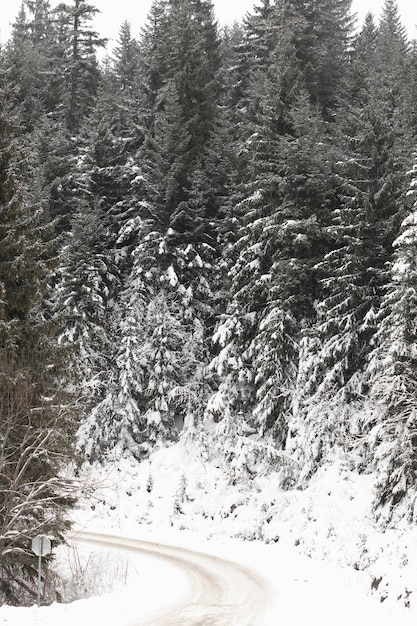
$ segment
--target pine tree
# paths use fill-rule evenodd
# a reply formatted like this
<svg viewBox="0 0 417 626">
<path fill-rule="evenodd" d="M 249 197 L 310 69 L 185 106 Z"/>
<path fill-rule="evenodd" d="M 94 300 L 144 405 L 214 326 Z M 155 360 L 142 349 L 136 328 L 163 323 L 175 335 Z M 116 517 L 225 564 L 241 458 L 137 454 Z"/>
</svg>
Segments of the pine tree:
<svg viewBox="0 0 417 626">
<path fill-rule="evenodd" d="M 16 117 L 11 112 L 10 99 L 2 70 L 0 100 L 0 369 L 0 603 L 20 604 L 30 599 L 30 587 L 36 577 L 36 561 L 30 550 L 30 540 L 38 533 L 53 535 L 60 541 L 69 524 L 67 512 L 74 500 L 70 487 L 59 475 L 71 456 L 74 425 L 69 399 L 63 391 L 68 385 L 68 377 L 64 375 L 58 347 L 54 334 L 57 320 L 45 317 L 42 304 L 49 285 L 54 243 L 50 238 L 50 230 L 42 224 L 41 208 L 33 202 L 35 183 L 29 165 L 30 161 Z"/>
<path fill-rule="evenodd" d="M 16 87 L 16 99 L 20 104 L 22 112 L 22 122 L 28 132 L 32 132 L 44 115 L 56 112 L 60 102 L 60 92 L 57 85 L 57 79 L 55 71 L 54 50 L 55 35 L 49 0 L 25 0 L 13 28 L 11 39 L 6 48 L 5 61 L 8 67 L 8 80 Z"/>
<path fill-rule="evenodd" d="M 378 63 L 383 72 L 382 76 L 384 86 L 388 87 L 390 83 L 392 88 L 392 80 L 396 85 L 404 79 L 404 72 L 406 65 L 408 48 L 409 48 L 407 39 L 406 30 L 402 24 L 396 0 L 385 0 L 378 31 L 377 42 L 377 51 Z"/>
<path fill-rule="evenodd" d="M 90 460 L 116 458 L 125 455 L 140 459 L 149 454 L 155 447 L 177 440 L 181 430 L 186 422 L 189 429 L 200 403 L 204 383 L 201 372 L 202 352 L 202 332 L 197 320 L 192 334 L 181 324 L 178 306 L 171 295 L 160 292 L 152 299 L 139 297 L 137 293 L 143 294 L 140 276 L 123 295 L 129 303 L 125 302 L 122 311 L 123 316 L 118 325 L 119 346 L 116 357 L 116 380 L 110 382 L 109 390 L 103 400 L 95 406 L 79 433 L 80 446 Z"/>
<path fill-rule="evenodd" d="M 149 132 L 147 146 L 160 151 L 159 159 L 168 160 L 167 164 L 161 163 L 165 171 L 170 170 L 167 182 L 167 197 L 164 210 L 169 224 L 182 240 L 189 231 L 190 225 L 186 216 L 186 205 L 192 184 L 193 171 L 200 165 L 216 120 L 218 95 L 217 74 L 219 67 L 218 51 L 219 47 L 211 2 L 194 2 L 190 0 L 181 0 L 181 2 L 170 2 L 162 11 L 159 2 L 154 5 L 154 21 L 145 33 L 143 41 L 143 76 L 152 115 L 148 122 Z M 159 133 L 170 133 L 173 139 L 166 151 L 165 144 L 159 142 Z M 154 160 L 151 154 L 148 160 L 146 150 L 138 155 L 139 161 Z"/>
<path fill-rule="evenodd" d="M 351 63 L 349 77 L 349 87 L 347 91 L 348 98 L 354 100 L 360 97 L 361 90 L 365 89 L 371 73 L 375 71 L 376 63 L 376 54 L 378 31 L 372 13 L 367 13 L 363 26 L 353 43 L 351 55 Z"/>
<path fill-rule="evenodd" d="M 113 51 L 112 57 L 113 59 L 113 69 L 115 73 L 117 81 L 123 91 L 132 89 L 134 85 L 138 69 L 138 64 L 139 48 L 137 42 L 132 38 L 131 31 L 131 26 L 129 22 L 125 20 L 122 24 L 119 33 L 119 38 Z"/>
<path fill-rule="evenodd" d="M 371 393 L 370 399 L 366 406 L 365 426 L 372 456 L 372 464 L 376 467 L 378 478 L 376 488 L 375 506 L 378 514 L 385 522 L 389 522 L 396 513 L 407 515 L 413 521 L 416 516 L 416 494 L 415 489 L 417 466 L 417 447 L 416 430 L 417 408 L 415 400 L 417 330 L 416 326 L 417 302 L 416 282 L 417 274 L 417 206 L 415 202 L 413 210 L 403 222 L 400 235 L 394 243 L 395 251 L 391 272 L 391 280 L 379 311 L 380 326 L 375 336 L 374 349 L 371 355 L 367 372 Z M 410 190 L 411 197 L 415 197 L 417 167 L 415 163 Z"/>
<path fill-rule="evenodd" d="M 81 426 L 78 436 L 78 446 L 84 457 L 93 462 L 120 458 L 127 455 L 140 460 L 150 448 L 147 442 L 147 432 L 143 417 L 144 408 L 143 353 L 144 332 L 143 327 L 143 308 L 136 302 L 124 312 L 117 311 L 123 318 L 114 324 L 113 331 L 117 334 L 118 348 L 114 349 L 115 363 L 106 379 L 106 391 L 102 398 L 95 404 Z"/>
<path fill-rule="evenodd" d="M 109 339 L 111 328 L 111 313 L 109 306 L 116 287 L 117 272 L 112 270 L 111 254 L 108 248 L 101 209 L 93 202 L 92 206 L 82 196 L 79 201 L 78 209 L 71 221 L 71 231 L 68 242 L 63 250 L 61 263 L 55 274 L 55 284 L 51 299 L 54 313 L 62 318 L 60 341 L 72 354 L 68 359 L 77 375 L 86 407 L 92 407 L 101 399 L 107 387 L 107 379 L 111 374 L 112 344 Z"/>
<path fill-rule="evenodd" d="M 58 24 L 60 45 L 63 51 L 61 72 L 65 74 L 67 80 L 65 109 L 66 113 L 66 121 L 69 132 L 74 133 L 78 132 L 83 121 L 93 108 L 99 83 L 99 72 L 96 54 L 97 49 L 105 45 L 105 40 L 99 37 L 97 33 L 88 25 L 99 10 L 93 5 L 84 0 L 73 0 L 72 4 L 61 3 L 55 10 L 56 17 Z"/>
<path fill-rule="evenodd" d="M 330 119 L 344 91 L 344 82 L 348 73 L 349 50 L 353 27 L 353 21 L 350 14 L 351 0 L 295 0 L 291 4 L 303 21 L 294 34 L 294 43 L 308 92 L 313 103 Z"/>
<path fill-rule="evenodd" d="M 417 73 L 417 42 L 413 40 L 408 57 L 407 75 L 404 96 L 406 120 L 406 124 L 414 140 L 417 134 L 417 79 L 416 81 Z"/>
<path fill-rule="evenodd" d="M 120 262 L 120 270 L 122 272 L 129 256 L 126 246 L 128 240 L 132 238 L 132 231 L 128 236 L 129 226 L 138 214 L 138 201 L 136 180 L 140 171 L 134 159 L 136 152 L 143 142 L 143 129 L 141 125 L 141 113 L 140 104 L 127 87 L 122 88 L 111 67 L 103 75 L 103 80 L 98 95 L 95 108 L 83 133 L 85 156 L 82 169 L 84 178 L 88 181 L 89 191 L 102 212 L 103 226 L 106 231 L 108 247 Z"/>
<path fill-rule="evenodd" d="M 300 410 L 302 424 L 299 428 L 300 449 L 304 455 L 309 450 L 313 453 L 305 460 L 306 474 L 315 469 L 334 448 L 337 441 L 349 442 L 351 434 L 358 429 L 358 420 L 353 417 L 359 411 L 366 389 L 364 373 L 377 326 L 376 317 L 387 280 L 387 265 L 391 259 L 392 244 L 402 218 L 405 204 L 404 191 L 406 148 L 401 98 L 391 98 L 392 90 L 400 86 L 400 77 L 395 85 L 385 83 L 379 52 L 380 41 L 375 36 L 369 19 L 357 43 L 357 52 L 353 62 L 351 100 L 340 112 L 339 144 L 342 153 L 335 166 L 339 189 L 339 203 L 333 212 L 333 222 L 326 231 L 332 247 L 317 266 L 323 291 L 321 300 L 317 306 L 319 316 L 317 326 L 306 341 L 306 360 L 308 364 L 301 380 L 303 391 Z M 375 74 L 375 67 L 379 67 L 379 74 Z"/>
<path fill-rule="evenodd" d="M 403 85 L 402 69 L 406 47 L 403 30 L 399 23 L 395 3 L 388 0 L 376 40 L 371 22 L 367 22 L 358 44 L 359 55 L 366 38 L 365 51 L 360 62 L 362 68 L 362 85 L 343 119 L 343 148 L 345 156 L 338 166 L 342 184 L 343 203 L 335 215 L 334 235 L 336 241 L 344 241 L 343 245 L 330 253 L 327 260 L 331 266 L 325 272 L 330 305 L 337 314 L 339 328 L 345 328 L 348 333 L 341 332 L 345 338 L 356 329 L 363 337 L 363 342 L 355 339 L 350 350 L 341 349 L 340 359 L 332 357 L 343 368 L 337 373 L 326 366 L 327 376 L 338 378 L 341 388 L 349 380 L 350 372 L 362 371 L 369 348 L 369 339 L 372 334 L 372 316 L 377 311 L 387 277 L 386 264 L 390 260 L 391 248 L 404 212 L 404 186 L 408 148 L 405 142 L 405 127 L 403 121 L 403 103 L 401 98 L 393 97 L 394 91 L 399 95 Z M 396 58 L 396 71 L 391 60 L 389 64 L 384 52 L 396 39 L 397 44 L 393 47 L 402 51 Z M 332 324 L 333 315 L 326 310 L 324 324 Z M 340 335 L 338 340 L 333 330 L 333 341 L 341 347 L 345 342 Z M 370 328 L 365 322 L 369 316 Z M 374 77 L 378 67 L 378 79 Z M 341 289 L 331 288 L 339 284 Z"/>
<path fill-rule="evenodd" d="M 205 155 L 216 123 L 218 90 L 216 73 L 219 65 L 217 35 L 211 2 L 182 1 L 153 4 L 148 25 L 140 44 L 138 72 L 134 82 L 144 136 L 130 165 L 132 174 L 127 211 L 119 222 L 120 227 L 116 243 L 116 255 L 125 255 L 119 331 L 123 345 L 134 345 L 131 311 L 139 311 L 147 332 L 140 334 L 142 347 L 152 346 L 149 362 L 159 354 L 162 360 L 154 363 L 154 368 L 161 372 L 162 379 L 153 381 L 150 363 L 138 376 L 138 380 L 144 380 L 141 401 L 133 384 L 126 386 L 123 382 L 130 378 L 124 373 L 125 361 L 120 357 L 117 361 L 120 366 L 107 402 L 109 421 L 117 398 L 122 394 L 131 409 L 130 427 L 123 426 L 121 417 L 115 417 L 115 426 L 118 432 L 130 432 L 140 446 L 148 437 L 149 446 L 164 438 L 176 436 L 174 414 L 184 415 L 184 409 L 174 411 L 173 389 L 180 388 L 178 398 L 198 397 L 192 391 L 195 383 L 188 364 L 190 359 L 182 351 L 184 345 L 191 346 L 196 336 L 196 328 L 203 328 L 207 319 L 212 318 L 211 293 L 207 275 L 211 267 L 215 243 L 213 222 L 216 218 L 204 164 Z M 165 320 L 156 328 L 152 327 L 150 310 Z M 165 362 L 165 349 L 171 351 L 173 367 Z M 98 443 L 104 450 L 115 445 L 113 440 Z M 201 396 L 196 405 L 194 400 L 190 403 L 201 408 L 204 400 Z M 129 401 L 126 388 L 133 392 Z M 145 432 L 143 442 L 138 435 Z"/>
<path fill-rule="evenodd" d="M 327 158 L 318 146 L 320 121 L 311 109 L 293 39 L 299 23 L 299 17 L 288 5 L 282 5 L 269 15 L 274 19 L 267 34 L 279 32 L 278 42 L 260 66 L 256 60 L 250 92 L 257 95 L 250 99 L 253 107 L 249 112 L 247 148 L 250 166 L 247 173 L 246 198 L 240 202 L 241 228 L 231 254 L 231 299 L 228 312 L 214 335 L 221 349 L 213 364 L 226 383 L 220 387 L 225 390 L 230 400 L 221 402 L 226 411 L 242 412 L 252 421 L 251 415 L 255 416 L 255 424 L 263 435 L 269 433 L 280 448 L 285 445 L 298 363 L 298 341 L 301 328 L 313 318 L 316 281 L 313 270 L 314 263 L 322 245 L 320 231 L 327 191 Z M 312 145 L 317 152 L 313 158 Z"/>
</svg>

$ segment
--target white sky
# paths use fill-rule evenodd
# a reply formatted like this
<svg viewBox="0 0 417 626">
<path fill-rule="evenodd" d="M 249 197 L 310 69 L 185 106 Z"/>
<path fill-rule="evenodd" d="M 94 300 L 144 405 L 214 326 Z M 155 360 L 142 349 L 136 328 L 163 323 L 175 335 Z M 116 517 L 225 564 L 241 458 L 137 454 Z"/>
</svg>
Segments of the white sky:
<svg viewBox="0 0 417 626">
<path fill-rule="evenodd" d="M 95 26 L 101 35 L 111 40 L 117 39 L 120 26 L 125 18 L 132 24 L 132 35 L 136 37 L 145 21 L 153 0 L 91 0 L 94 5 L 102 12 L 97 18 Z M 252 0 L 214 0 L 216 15 L 221 24 L 230 23 L 236 19 L 240 19 L 246 12 L 251 10 L 256 1 Z M 14 20 L 21 4 L 21 0 L 1 0 L 0 21 L 0 35 L 2 43 L 6 40 L 10 31 L 10 25 Z M 417 0 L 396 0 L 404 23 L 411 39 L 417 37 Z M 369 10 L 378 18 L 385 0 L 353 0 L 352 7 L 358 15 L 360 22 Z M 51 0 L 51 6 L 57 5 L 59 0 Z M 108 49 L 112 50 L 112 40 Z"/>
</svg>

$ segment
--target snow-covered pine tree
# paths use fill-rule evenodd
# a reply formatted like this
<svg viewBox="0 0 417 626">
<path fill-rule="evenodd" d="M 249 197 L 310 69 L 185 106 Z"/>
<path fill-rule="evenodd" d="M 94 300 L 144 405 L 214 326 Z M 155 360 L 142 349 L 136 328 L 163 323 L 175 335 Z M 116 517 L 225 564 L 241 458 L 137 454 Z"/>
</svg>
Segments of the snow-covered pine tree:
<svg viewBox="0 0 417 626">
<path fill-rule="evenodd" d="M 82 397 L 87 407 L 93 407 L 102 397 L 105 392 L 112 370 L 111 366 L 113 353 L 111 340 L 112 328 L 111 302 L 117 282 L 117 272 L 112 270 L 112 259 L 108 249 L 103 214 L 99 207 L 90 204 L 81 195 L 81 188 L 78 211 L 71 219 L 72 230 L 68 237 L 68 241 L 61 254 L 61 263 L 55 274 L 55 286 L 50 298 L 54 313 L 62 318 L 61 324 L 60 343 L 70 351 L 68 362 L 77 374 Z"/>
<path fill-rule="evenodd" d="M 194 390 L 201 379 L 199 362 L 203 359 L 204 324 L 212 315 L 210 306 L 211 292 L 207 277 L 213 255 L 213 221 L 211 197 L 205 178 L 204 155 L 215 124 L 217 91 L 216 78 L 218 41 L 211 2 L 180 1 L 153 3 L 148 25 L 139 44 L 138 71 L 135 87 L 141 111 L 141 126 L 144 130 L 144 139 L 137 149 L 133 162 L 135 171 L 130 188 L 127 219 L 120 221 L 116 249 L 127 253 L 119 305 L 119 322 L 118 335 L 122 348 L 116 360 L 117 368 L 113 386 L 106 400 L 106 412 L 99 416 L 100 405 L 87 425 L 90 432 L 110 433 L 97 443 L 97 449 L 110 450 L 117 444 L 117 431 L 131 453 L 140 456 L 156 442 L 176 437 L 175 420 L 181 421 L 190 411 L 202 413 L 203 395 Z M 126 423 L 121 416 L 120 397 L 130 408 Z M 94 418 L 108 420 L 107 426 L 94 428 Z M 140 331 L 135 320 L 141 320 Z M 129 373 L 134 371 L 137 383 Z M 138 449 L 132 450 L 134 440 Z"/>
<path fill-rule="evenodd" d="M 66 319 L 66 330 L 61 340 L 73 348 L 74 367 L 78 371 L 88 404 L 87 414 L 112 394 L 118 377 L 116 360 L 118 323 L 115 318 L 115 303 L 124 278 L 131 268 L 130 253 L 133 245 L 134 231 L 131 220 L 137 213 L 137 201 L 133 181 L 139 172 L 132 158 L 142 140 L 137 121 L 140 115 L 132 94 L 133 84 L 128 83 L 128 77 L 120 78 L 114 66 L 103 69 L 102 82 L 94 108 L 88 119 L 88 124 L 82 127 L 76 141 L 77 159 L 72 161 L 68 177 L 71 183 L 72 214 L 66 217 L 68 233 L 62 264 L 57 275 L 54 305 Z"/>
<path fill-rule="evenodd" d="M 131 264 L 129 257 L 134 238 L 134 225 L 138 212 L 139 199 L 137 192 L 136 178 L 140 179 L 140 170 L 134 159 L 135 154 L 142 143 L 144 134 L 142 127 L 143 107 L 135 96 L 133 83 L 128 82 L 128 76 L 119 76 L 117 63 L 103 69 L 102 82 L 94 109 L 83 131 L 84 156 L 81 168 L 90 193 L 101 212 L 101 226 L 105 235 L 107 248 L 120 276 L 129 271 Z"/>
<path fill-rule="evenodd" d="M 203 197 L 199 190 L 207 174 L 206 155 L 217 122 L 219 89 L 217 74 L 219 70 L 219 42 L 211 1 L 182 0 L 169 2 L 163 7 L 155 2 L 152 15 L 155 20 L 150 23 L 142 41 L 144 82 L 151 105 L 147 136 L 143 148 L 138 152 L 137 161 L 144 170 L 144 193 L 143 214 L 147 217 L 151 216 L 164 241 L 164 255 L 160 255 L 162 274 L 172 265 L 179 279 L 178 287 L 187 291 L 184 301 L 184 319 L 193 302 L 202 308 L 210 297 L 204 268 L 209 269 L 215 241 L 216 207 L 210 196 Z"/>
<path fill-rule="evenodd" d="M 417 201 L 414 201 L 413 209 L 403 222 L 400 235 L 394 242 L 395 253 L 391 269 L 391 279 L 381 305 L 379 316 L 380 324 L 374 340 L 374 349 L 370 356 L 367 374 L 367 382 L 370 387 L 370 397 L 364 410 L 366 440 L 370 465 L 377 471 L 376 494 L 374 503 L 377 516 L 387 524 L 394 517 L 405 516 L 414 522 L 417 518 L 417 495 L 416 488 L 417 466 L 417 402 L 415 397 L 417 357 Z M 417 177 L 417 161 L 415 161 L 409 195 L 416 199 Z"/>
<path fill-rule="evenodd" d="M 139 275 L 137 279 L 123 295 L 122 319 L 119 324 L 119 346 L 116 356 L 116 379 L 111 381 L 105 397 L 94 409 L 80 430 L 79 441 L 89 460 L 116 458 L 125 455 L 140 459 L 149 454 L 155 447 L 177 440 L 184 426 L 188 432 L 194 431 L 194 420 L 204 394 L 204 381 L 202 369 L 203 355 L 203 329 L 196 319 L 193 333 L 182 324 L 175 293 L 167 293 L 159 289 L 151 299 Z"/>
<path fill-rule="evenodd" d="M 392 246 L 404 208 L 405 159 L 408 151 L 400 92 L 403 85 L 401 66 L 395 83 L 385 79 L 383 61 L 379 50 L 382 42 L 375 38 L 369 19 L 358 41 L 358 48 L 354 57 L 351 76 L 353 83 L 351 98 L 339 112 L 339 145 L 341 152 L 334 169 L 337 175 L 339 191 L 339 204 L 333 212 L 333 222 L 326 231 L 332 248 L 316 268 L 321 276 L 323 293 L 317 305 L 319 316 L 317 325 L 310 337 L 305 339 L 306 363 L 300 383 L 302 390 L 300 407 L 299 448 L 304 459 L 304 473 L 307 477 L 334 450 L 337 442 L 348 448 L 351 435 L 358 427 L 354 416 L 359 414 L 364 392 L 363 377 L 376 328 L 376 316 L 388 278 L 387 263 L 391 260 Z M 398 41 L 404 43 L 402 31 L 398 30 Z M 392 68 L 388 67 L 389 76 L 393 76 Z"/>
<path fill-rule="evenodd" d="M 404 92 L 405 112 L 407 120 L 407 124 L 414 139 L 417 135 L 417 42 L 414 40 L 411 44 L 408 56 L 407 77 Z"/>
<path fill-rule="evenodd" d="M 115 312 L 125 316 L 113 326 L 117 332 L 118 347 L 113 344 L 114 362 L 106 377 L 106 389 L 99 401 L 93 407 L 78 432 L 78 446 L 84 457 L 91 462 L 118 459 L 126 455 L 140 459 L 148 449 L 146 441 L 146 426 L 143 419 L 143 414 L 145 410 L 144 389 L 143 357 L 142 353 L 144 341 L 144 317 L 145 303 L 140 303 L 136 297 L 131 306 L 122 313 L 116 308 Z"/>
<path fill-rule="evenodd" d="M 229 414 L 242 414 L 264 437 L 271 436 L 275 444 L 282 449 L 285 445 L 298 364 L 298 341 L 302 327 L 313 319 L 316 281 L 312 269 L 322 248 L 320 223 L 327 211 L 326 194 L 330 196 L 327 179 L 331 179 L 327 163 L 327 149 L 321 141 L 321 121 L 310 106 L 294 44 L 294 35 L 302 18 L 286 3 L 279 3 L 270 14 L 270 30 L 279 36 L 271 38 L 278 43 L 269 51 L 270 31 L 261 50 L 269 50 L 266 57 L 254 63 L 248 110 L 246 146 L 248 167 L 245 199 L 240 202 L 240 230 L 230 256 L 231 298 L 228 310 L 214 335 L 220 350 L 212 365 L 223 380 L 218 397 L 210 404 Z"/>
</svg>

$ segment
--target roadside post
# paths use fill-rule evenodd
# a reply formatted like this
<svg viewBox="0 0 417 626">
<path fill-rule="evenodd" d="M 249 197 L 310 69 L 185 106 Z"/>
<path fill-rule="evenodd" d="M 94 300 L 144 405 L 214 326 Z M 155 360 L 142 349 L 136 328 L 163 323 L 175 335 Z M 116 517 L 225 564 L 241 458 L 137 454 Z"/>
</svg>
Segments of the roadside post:
<svg viewBox="0 0 417 626">
<path fill-rule="evenodd" d="M 51 544 L 50 540 L 47 536 L 43 535 L 37 535 L 32 541 L 32 550 L 38 557 L 38 574 L 37 597 L 37 605 L 39 608 L 41 601 L 41 585 L 42 563 L 42 557 L 48 555 L 51 551 Z"/>
</svg>

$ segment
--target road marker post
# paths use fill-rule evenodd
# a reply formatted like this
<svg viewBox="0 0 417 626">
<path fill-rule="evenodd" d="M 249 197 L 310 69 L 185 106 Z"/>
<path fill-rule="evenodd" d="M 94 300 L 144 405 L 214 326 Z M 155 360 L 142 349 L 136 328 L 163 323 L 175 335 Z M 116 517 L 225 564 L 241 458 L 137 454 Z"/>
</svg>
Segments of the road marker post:
<svg viewBox="0 0 417 626">
<path fill-rule="evenodd" d="M 51 551 L 51 541 L 47 536 L 43 535 L 37 535 L 32 541 L 32 550 L 38 557 L 38 572 L 37 595 L 37 606 L 40 607 L 41 599 L 41 586 L 42 564 L 42 557 L 48 555 Z"/>
</svg>

